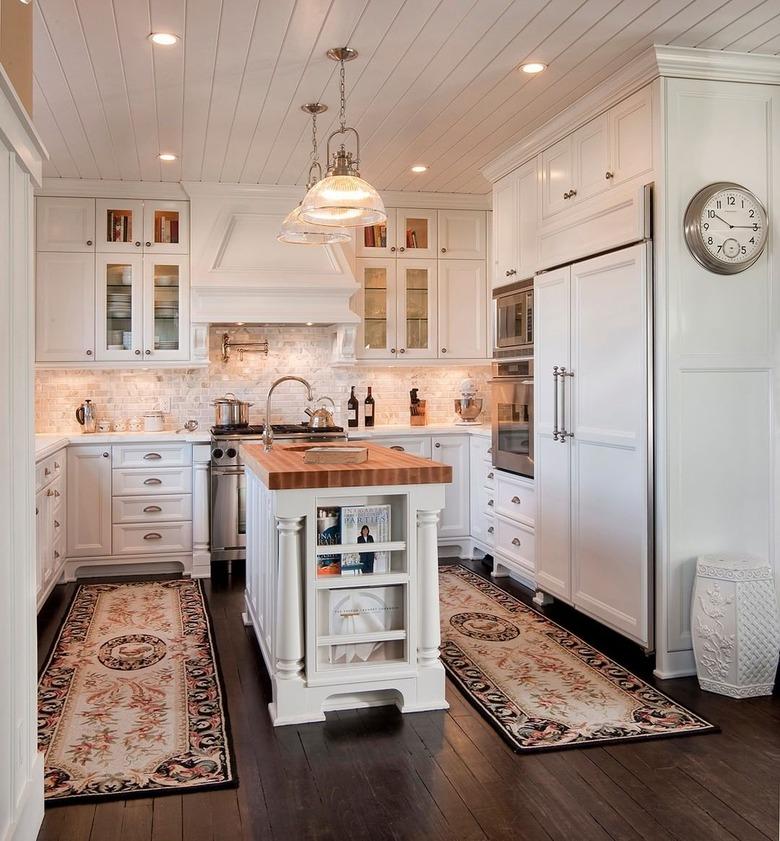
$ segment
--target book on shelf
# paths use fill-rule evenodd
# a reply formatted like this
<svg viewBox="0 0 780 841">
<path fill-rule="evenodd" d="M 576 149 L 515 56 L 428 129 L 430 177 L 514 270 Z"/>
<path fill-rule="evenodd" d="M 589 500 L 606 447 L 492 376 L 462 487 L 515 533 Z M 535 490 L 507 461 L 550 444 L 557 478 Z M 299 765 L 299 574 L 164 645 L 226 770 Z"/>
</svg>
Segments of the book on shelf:
<svg viewBox="0 0 780 841">
<path fill-rule="evenodd" d="M 391 540 L 391 506 L 386 504 L 374 505 L 346 506 L 341 508 L 341 538 L 343 544 L 367 544 L 387 542 Z M 355 553 L 345 553 L 341 559 L 341 574 L 362 574 L 385 573 L 390 571 L 390 553 L 386 551 L 375 552 L 370 551 Z"/>
<path fill-rule="evenodd" d="M 337 545 L 341 542 L 340 531 L 340 509 L 336 507 L 317 507 L 317 545 Z M 317 555 L 317 576 L 341 575 L 341 554 L 334 554 Z"/>
<path fill-rule="evenodd" d="M 404 594 L 402 585 L 329 591 L 328 595 L 329 601 L 329 614 L 328 631 L 331 636 L 378 633 L 404 629 Z M 330 662 L 336 664 L 387 660 L 388 645 L 394 646 L 386 641 L 338 644 L 330 647 Z"/>
<path fill-rule="evenodd" d="M 364 245 L 367 247 L 379 247 L 384 248 L 387 244 L 387 229 L 386 225 L 380 224 L 364 227 Z"/>
</svg>

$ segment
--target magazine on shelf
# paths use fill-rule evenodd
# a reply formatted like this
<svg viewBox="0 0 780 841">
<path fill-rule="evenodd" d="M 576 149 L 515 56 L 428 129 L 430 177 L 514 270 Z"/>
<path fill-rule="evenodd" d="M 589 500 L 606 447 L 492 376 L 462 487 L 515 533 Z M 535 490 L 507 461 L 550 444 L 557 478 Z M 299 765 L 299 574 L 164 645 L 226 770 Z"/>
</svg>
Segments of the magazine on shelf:
<svg viewBox="0 0 780 841">
<path fill-rule="evenodd" d="M 404 615 L 403 586 L 370 587 L 330 591 L 329 632 L 331 636 L 340 636 L 384 632 L 404 629 Z M 398 647 L 386 641 L 351 643 L 332 645 L 330 651 L 330 662 L 342 663 L 377 661 L 388 659 L 388 651 L 393 651 Z"/>
<path fill-rule="evenodd" d="M 342 506 L 340 522 L 341 540 L 342 544 L 375 543 L 389 542 L 391 538 L 391 506 L 386 504 L 374 505 Z M 341 575 L 348 575 L 385 573 L 390 572 L 390 553 L 386 551 L 375 552 L 369 551 L 355 553 L 345 553 L 341 558 Z"/>
<path fill-rule="evenodd" d="M 317 545 L 337 545 L 341 542 L 340 531 L 340 507 L 317 507 Z M 341 575 L 341 554 L 336 554 L 317 555 L 317 575 Z"/>
</svg>

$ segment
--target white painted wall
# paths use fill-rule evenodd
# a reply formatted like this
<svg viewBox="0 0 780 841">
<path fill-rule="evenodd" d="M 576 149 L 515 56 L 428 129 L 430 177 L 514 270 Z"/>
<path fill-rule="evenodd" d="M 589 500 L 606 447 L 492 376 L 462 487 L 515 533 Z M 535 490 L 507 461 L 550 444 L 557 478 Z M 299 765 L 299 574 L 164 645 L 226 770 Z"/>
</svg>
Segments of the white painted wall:
<svg viewBox="0 0 780 841">
<path fill-rule="evenodd" d="M 666 677 L 693 673 L 690 631 L 690 598 L 697 554 L 741 550 L 770 558 L 780 574 L 776 549 L 780 522 L 776 512 L 780 480 L 775 441 L 780 430 L 774 406 L 780 393 L 778 375 L 780 276 L 777 245 L 780 198 L 780 86 L 668 78 L 662 80 L 662 103 L 665 116 L 663 181 L 658 185 L 658 259 L 656 283 L 657 423 L 657 674 Z M 704 269 L 691 256 L 684 241 L 682 220 L 688 201 L 702 186 L 720 180 L 736 181 L 754 191 L 770 212 L 771 228 L 768 248 L 755 265 L 736 276 L 719 276 Z"/>
</svg>

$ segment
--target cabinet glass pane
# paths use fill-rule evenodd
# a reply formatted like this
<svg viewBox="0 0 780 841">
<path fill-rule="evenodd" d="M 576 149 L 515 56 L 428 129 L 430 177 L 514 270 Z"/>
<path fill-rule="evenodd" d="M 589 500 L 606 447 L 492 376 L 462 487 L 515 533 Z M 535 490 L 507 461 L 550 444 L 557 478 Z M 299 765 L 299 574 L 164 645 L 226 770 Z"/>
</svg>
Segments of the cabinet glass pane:
<svg viewBox="0 0 780 841">
<path fill-rule="evenodd" d="M 366 348 L 385 348 L 387 344 L 388 291 L 387 284 L 387 272 L 386 268 L 373 267 L 365 269 L 364 278 L 364 339 Z"/>
<path fill-rule="evenodd" d="M 418 249 L 427 249 L 429 245 L 428 219 L 424 218 L 419 218 L 407 217 L 406 221 L 405 240 L 406 250 Z"/>
<path fill-rule="evenodd" d="M 406 303 L 405 320 L 405 347 L 412 349 L 424 349 L 428 347 L 429 282 L 429 273 L 427 269 L 421 268 L 414 268 L 405 270 L 405 299 Z"/>
<path fill-rule="evenodd" d="M 387 224 L 377 224 L 376 225 L 368 226 L 363 229 L 364 246 L 368 248 L 385 248 L 387 245 Z"/>
<path fill-rule="evenodd" d="M 179 212 L 174 210 L 155 210 L 154 215 L 154 242 L 158 244 L 177 244 L 180 242 L 179 235 L 179 227 L 180 221 Z"/>
<path fill-rule="evenodd" d="M 109 263 L 106 267 L 106 350 L 132 350 L 134 343 L 132 316 L 133 304 L 133 265 L 118 263 Z"/>
<path fill-rule="evenodd" d="M 372 638 L 372 642 L 387 638 L 396 632 L 405 630 L 405 604 L 406 584 L 318 590 L 317 607 L 317 634 L 320 639 L 330 637 L 334 643 L 340 638 L 352 638 L 349 642 L 359 642 L 355 637 Z"/>
<path fill-rule="evenodd" d="M 179 324 L 180 304 L 179 265 L 154 264 L 153 282 L 154 332 L 154 350 L 179 350 Z"/>
<path fill-rule="evenodd" d="M 133 241 L 133 211 L 129 209 L 117 209 L 109 208 L 106 212 L 106 241 L 109 243 L 127 243 Z"/>
</svg>

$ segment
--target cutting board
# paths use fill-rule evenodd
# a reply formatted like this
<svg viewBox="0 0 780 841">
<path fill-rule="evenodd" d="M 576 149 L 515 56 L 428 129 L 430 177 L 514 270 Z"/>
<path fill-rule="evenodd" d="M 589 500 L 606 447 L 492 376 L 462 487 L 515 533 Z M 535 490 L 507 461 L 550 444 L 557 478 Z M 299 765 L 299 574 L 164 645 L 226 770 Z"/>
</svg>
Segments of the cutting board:
<svg viewBox="0 0 780 841">
<path fill-rule="evenodd" d="M 365 462 L 368 458 L 368 451 L 366 447 L 346 446 L 329 446 L 325 447 L 313 447 L 306 450 L 304 454 L 304 462 L 310 464 L 352 464 Z"/>
</svg>

